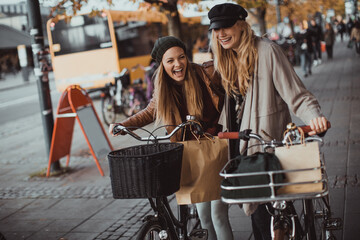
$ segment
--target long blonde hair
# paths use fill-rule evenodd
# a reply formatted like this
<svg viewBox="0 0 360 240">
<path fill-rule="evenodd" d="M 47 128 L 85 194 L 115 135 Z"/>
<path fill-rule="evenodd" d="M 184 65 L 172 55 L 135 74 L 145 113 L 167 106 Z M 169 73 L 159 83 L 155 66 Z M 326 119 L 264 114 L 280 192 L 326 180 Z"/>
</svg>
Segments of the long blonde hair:
<svg viewBox="0 0 360 240">
<path fill-rule="evenodd" d="M 258 57 L 258 53 L 255 44 L 255 35 L 249 24 L 245 21 L 239 20 L 234 24 L 240 24 L 237 26 L 241 29 L 240 38 L 240 44 L 236 51 L 232 49 L 224 49 L 220 44 L 216 38 L 214 31 L 212 31 L 211 44 L 211 48 L 214 54 L 214 62 L 215 70 L 221 74 L 222 79 L 222 83 L 225 89 L 228 94 L 233 92 L 238 93 L 245 95 L 247 90 L 249 86 L 249 82 L 254 73 L 255 65 L 257 61 Z"/>
<path fill-rule="evenodd" d="M 156 100 L 156 118 L 155 123 L 158 124 L 161 122 L 165 124 L 175 123 L 177 124 L 182 122 L 178 106 L 180 105 L 179 98 L 179 94 L 176 90 L 177 86 L 170 81 L 175 81 L 165 72 L 163 64 L 161 62 L 156 72 L 154 86 L 155 84 L 154 93 L 154 97 Z M 202 90 L 194 69 L 192 67 L 188 59 L 187 60 L 187 68 L 185 77 L 184 82 L 183 93 L 185 97 L 188 111 L 190 115 L 194 115 L 197 119 L 201 120 L 202 118 L 203 101 L 202 98 Z"/>
</svg>

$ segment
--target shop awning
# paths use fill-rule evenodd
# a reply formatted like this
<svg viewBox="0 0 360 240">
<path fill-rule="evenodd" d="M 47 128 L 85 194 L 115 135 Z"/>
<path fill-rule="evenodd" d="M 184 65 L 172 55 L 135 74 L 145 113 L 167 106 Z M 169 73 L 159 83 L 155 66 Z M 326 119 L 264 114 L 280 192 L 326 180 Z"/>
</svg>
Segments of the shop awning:
<svg viewBox="0 0 360 240">
<path fill-rule="evenodd" d="M 31 38 L 29 33 L 21 31 L 18 30 L 13 28 L 6 25 L 0 24 L 0 49 L 18 48 L 16 47 L 19 45 L 23 45 L 30 46 L 31 44 Z"/>
</svg>

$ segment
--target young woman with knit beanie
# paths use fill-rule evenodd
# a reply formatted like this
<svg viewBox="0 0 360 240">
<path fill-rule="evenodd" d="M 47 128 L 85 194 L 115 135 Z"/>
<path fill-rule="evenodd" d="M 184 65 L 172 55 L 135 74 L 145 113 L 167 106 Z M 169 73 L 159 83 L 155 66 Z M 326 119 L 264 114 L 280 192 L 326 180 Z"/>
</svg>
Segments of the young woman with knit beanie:
<svg viewBox="0 0 360 240">
<path fill-rule="evenodd" d="M 128 127 L 142 127 L 153 122 L 168 125 L 167 130 L 170 133 L 176 125 L 186 121 L 186 115 L 194 115 L 201 124 L 205 132 L 215 135 L 223 128 L 218 123 L 224 98 L 224 94 L 219 75 L 215 74 L 212 62 L 204 63 L 202 66 L 189 62 L 184 43 L 180 40 L 172 36 L 168 36 L 157 39 L 151 54 L 152 58 L 160 65 L 155 74 L 155 85 L 153 98 L 145 109 L 131 117 L 117 124 L 111 124 L 109 128 L 110 135 L 114 127 L 119 124 Z M 202 227 L 208 230 L 208 240 L 215 239 L 233 240 L 233 235 L 228 216 L 228 205 L 218 200 L 196 204 Z M 183 136 L 179 131 L 178 134 L 172 137 L 171 141 L 183 141 Z M 192 135 L 189 131 L 185 131 L 185 140 L 193 139 Z"/>
</svg>

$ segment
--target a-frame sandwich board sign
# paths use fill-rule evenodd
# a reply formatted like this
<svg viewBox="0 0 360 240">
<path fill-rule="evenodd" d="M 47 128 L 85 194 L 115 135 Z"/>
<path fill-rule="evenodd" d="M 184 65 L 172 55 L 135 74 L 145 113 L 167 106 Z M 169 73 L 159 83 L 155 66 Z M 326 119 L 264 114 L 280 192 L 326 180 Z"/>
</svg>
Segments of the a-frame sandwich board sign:
<svg viewBox="0 0 360 240">
<path fill-rule="evenodd" d="M 52 163 L 59 160 L 67 155 L 66 167 L 69 165 L 71 145 L 74 128 L 75 118 L 79 124 L 97 166 L 101 175 L 104 176 L 104 173 L 99 163 L 99 159 L 111 151 L 113 151 L 113 148 L 97 114 L 91 99 L 85 90 L 77 85 L 71 85 L 61 95 L 57 109 L 57 115 L 55 121 L 51 145 L 47 172 L 46 176 L 50 176 L 50 168 Z"/>
</svg>

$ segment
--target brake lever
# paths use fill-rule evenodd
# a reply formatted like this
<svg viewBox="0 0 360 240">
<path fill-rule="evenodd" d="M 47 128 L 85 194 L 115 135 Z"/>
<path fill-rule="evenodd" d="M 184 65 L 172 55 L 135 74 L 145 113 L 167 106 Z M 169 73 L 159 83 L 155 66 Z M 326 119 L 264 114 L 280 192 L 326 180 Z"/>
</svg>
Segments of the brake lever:
<svg viewBox="0 0 360 240">
<path fill-rule="evenodd" d="M 309 141 L 314 141 L 323 142 L 323 139 L 321 137 L 315 136 L 310 136 L 305 138 L 307 143 Z"/>
<path fill-rule="evenodd" d="M 250 133 L 253 131 L 250 129 L 246 129 L 240 132 L 239 133 L 239 139 L 246 141 L 249 141 L 250 139 Z"/>
<path fill-rule="evenodd" d="M 137 139 L 141 139 L 141 137 L 129 129 L 129 127 L 127 127 L 120 125 L 118 125 L 114 127 L 112 131 L 114 136 L 115 135 L 116 135 L 123 131 L 124 132 L 127 134 L 131 135 L 132 136 Z"/>
<path fill-rule="evenodd" d="M 124 127 L 120 125 L 116 125 L 112 130 L 112 132 L 114 136 L 121 132 L 122 130 L 123 132 Z"/>
</svg>

